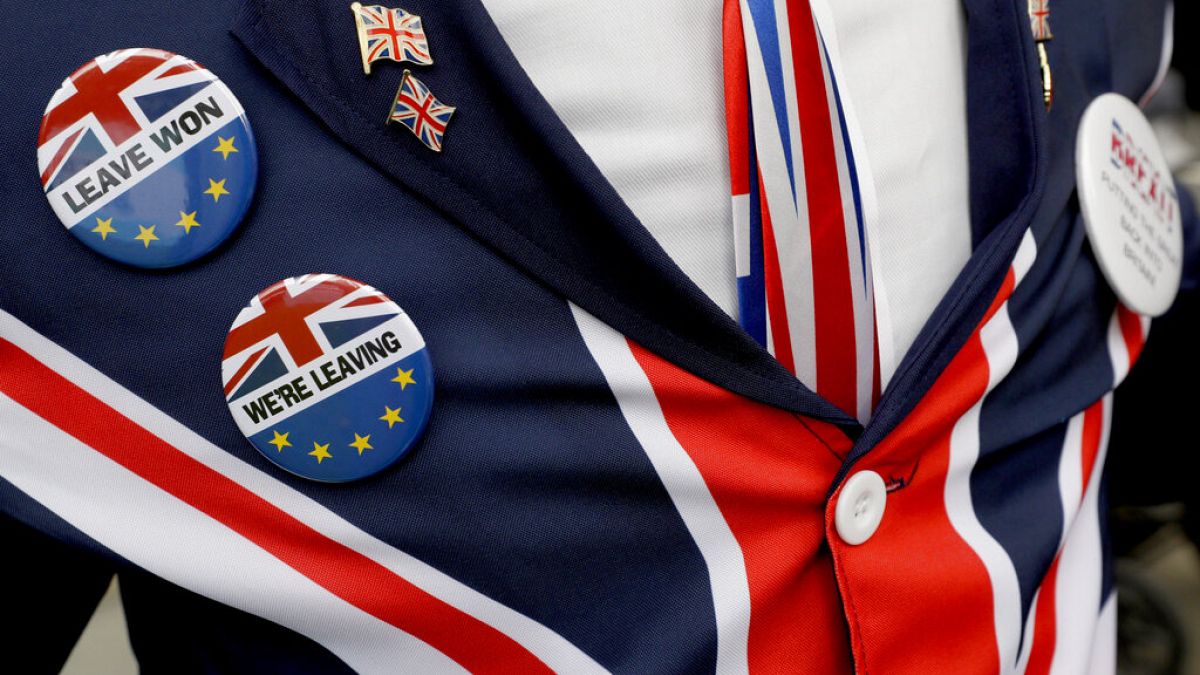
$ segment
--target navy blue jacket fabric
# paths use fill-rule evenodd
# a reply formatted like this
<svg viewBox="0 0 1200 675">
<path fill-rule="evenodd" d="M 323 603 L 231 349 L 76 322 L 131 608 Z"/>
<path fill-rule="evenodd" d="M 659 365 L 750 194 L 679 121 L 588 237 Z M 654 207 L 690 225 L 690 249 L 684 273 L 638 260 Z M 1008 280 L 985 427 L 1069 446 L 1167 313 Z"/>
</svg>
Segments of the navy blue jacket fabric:
<svg viewBox="0 0 1200 675">
<path fill-rule="evenodd" d="M 344 1 L 259 0 L 177 3 L 132 0 L 120 3 L 8 3 L 0 29 L 0 100 L 9 120 L 0 129 L 0 307 L 231 454 L 317 500 L 353 524 L 555 630 L 606 668 L 626 672 L 705 672 L 714 669 L 713 607 L 703 559 L 580 338 L 568 300 L 668 362 L 736 394 L 839 427 L 855 442 L 829 492 L 915 407 L 984 316 L 1028 227 L 1045 234 L 1038 246 L 1054 260 L 1031 271 L 1038 285 L 1061 294 L 1056 302 L 1014 311 L 1017 334 L 1038 335 L 1047 322 L 1064 327 L 1056 338 L 1022 354 L 1024 366 L 981 422 L 995 448 L 1008 448 L 1037 427 L 1051 428 L 1107 391 L 1101 374 L 1053 379 L 1072 358 L 1072 344 L 1093 341 L 1115 306 L 1083 236 L 1074 178 L 1075 129 L 1089 100 L 1109 90 L 1137 99 L 1149 88 L 1159 64 L 1164 2 L 1055 0 L 1052 58 L 1058 93 L 1052 113 L 1044 111 L 1024 0 L 966 0 L 973 256 L 903 361 L 866 429 L 804 387 L 688 281 L 631 213 L 529 81 L 482 7 L 474 1 L 408 0 L 405 8 L 422 16 L 439 62 L 420 77 L 457 111 L 439 155 L 382 122 L 397 82 L 389 76 L 363 77 Z M 188 55 L 218 75 L 242 101 L 257 139 L 261 169 L 254 204 L 238 232 L 214 252 L 182 268 L 148 272 L 108 262 L 75 241 L 51 211 L 37 181 L 35 138 L 45 104 L 64 76 L 99 53 L 142 45 Z M 245 441 L 229 415 L 220 385 L 220 355 L 228 326 L 249 297 L 280 279 L 310 272 L 338 273 L 372 283 L 405 309 L 426 337 L 437 374 L 437 403 L 424 440 L 401 464 L 350 489 L 282 474 Z M 349 667 L 309 638 L 150 576 L 0 478 L 0 535 L 6 558 L 21 569 L 4 611 L 28 617 L 3 635 L 34 672 L 56 672 L 112 572 L 119 572 L 132 640 L 144 672 L 342 672 Z M 1045 504 L 995 495 L 1000 507 L 979 517 L 1002 543 L 1019 535 L 1005 524 Z M 1185 288 L 1196 287 L 1200 249 L 1189 202 L 1187 208 Z M 1031 445 L 1028 459 L 1006 455 L 1002 471 L 1018 477 L 1039 459 Z M 1000 491 L 1009 481 L 987 471 L 976 477 L 978 494 Z M 1039 574 L 1021 575 L 1026 610 Z M 1028 569 L 1044 571 L 1046 560 L 1031 554 Z"/>
</svg>

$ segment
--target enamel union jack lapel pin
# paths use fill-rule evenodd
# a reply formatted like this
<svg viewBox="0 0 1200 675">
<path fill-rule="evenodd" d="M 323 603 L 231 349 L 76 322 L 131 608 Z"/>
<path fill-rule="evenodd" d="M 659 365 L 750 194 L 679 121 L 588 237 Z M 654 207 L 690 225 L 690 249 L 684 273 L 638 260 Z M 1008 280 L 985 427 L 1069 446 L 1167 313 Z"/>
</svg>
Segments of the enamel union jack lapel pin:
<svg viewBox="0 0 1200 675">
<path fill-rule="evenodd" d="M 433 151 L 438 152 L 442 151 L 443 137 L 450 119 L 457 108 L 443 103 L 436 98 L 425 84 L 412 75 L 410 71 L 405 70 L 388 115 L 387 123 L 395 122 L 404 125 L 424 144 Z"/>
<path fill-rule="evenodd" d="M 393 9 L 378 5 L 365 5 L 355 2 L 350 7 L 354 15 L 364 74 L 370 74 L 372 62 L 386 59 L 398 62 L 410 62 L 421 65 L 433 64 L 426 35 L 419 16 L 398 8 Z"/>
<path fill-rule="evenodd" d="M 1032 31 L 1039 59 L 1039 67 L 1042 80 L 1044 105 L 1047 112 L 1052 108 L 1054 90 L 1053 79 L 1046 44 L 1054 38 L 1049 25 L 1050 11 L 1049 4 L 1050 0 L 1027 0 L 1028 12 Z"/>
</svg>

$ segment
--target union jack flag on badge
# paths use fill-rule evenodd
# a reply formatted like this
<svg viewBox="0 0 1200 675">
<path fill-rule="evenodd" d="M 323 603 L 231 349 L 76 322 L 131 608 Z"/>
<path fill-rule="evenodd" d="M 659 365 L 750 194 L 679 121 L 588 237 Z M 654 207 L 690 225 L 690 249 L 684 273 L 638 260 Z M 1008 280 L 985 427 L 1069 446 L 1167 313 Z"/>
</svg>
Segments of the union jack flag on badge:
<svg viewBox="0 0 1200 675">
<path fill-rule="evenodd" d="M 351 6 L 355 19 L 364 73 L 370 75 L 370 63 L 385 59 L 401 62 L 406 61 L 422 65 L 433 65 L 426 36 L 419 16 L 398 8 L 393 9 L 377 5 L 365 5 L 355 2 Z"/>
<path fill-rule="evenodd" d="M 425 145 L 436 152 L 440 152 L 443 144 L 443 136 L 451 117 L 456 109 L 439 101 L 431 92 L 427 86 L 406 70 L 403 76 L 388 117 L 388 123 L 397 122 L 407 127 Z"/>
</svg>

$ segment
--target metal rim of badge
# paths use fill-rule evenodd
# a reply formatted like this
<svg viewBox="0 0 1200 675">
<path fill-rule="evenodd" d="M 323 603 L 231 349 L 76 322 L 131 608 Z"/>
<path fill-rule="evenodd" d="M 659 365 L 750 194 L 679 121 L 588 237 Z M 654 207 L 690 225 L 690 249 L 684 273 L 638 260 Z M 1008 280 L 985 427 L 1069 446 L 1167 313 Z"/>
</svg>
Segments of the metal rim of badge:
<svg viewBox="0 0 1200 675">
<path fill-rule="evenodd" d="M 222 362 L 222 377 L 227 403 L 239 429 L 263 456 L 286 471 L 311 480 L 336 483 L 358 480 L 381 472 L 408 454 L 423 434 L 432 412 L 434 385 L 433 367 L 423 337 L 409 316 L 382 292 L 353 279 L 331 274 L 312 274 L 281 280 L 254 296 L 237 316 L 227 335 Z"/>
<path fill-rule="evenodd" d="M 1089 240 L 1102 273 L 1122 303 L 1135 312 L 1158 317 L 1171 307 L 1180 285 L 1183 247 L 1182 219 L 1172 174 L 1150 124 L 1137 106 L 1120 94 L 1108 93 L 1097 98 L 1089 105 L 1080 122 L 1076 147 L 1076 175 L 1080 204 Z"/>
<path fill-rule="evenodd" d="M 56 215 L 76 238 L 105 257 L 137 267 L 164 268 L 186 264 L 216 249 L 237 227 L 247 211 L 256 186 L 258 165 L 255 141 L 246 115 L 238 99 L 211 71 L 183 56 L 155 48 L 121 49 L 90 60 L 66 78 L 47 104 L 38 137 L 38 168 L 42 186 Z"/>
</svg>

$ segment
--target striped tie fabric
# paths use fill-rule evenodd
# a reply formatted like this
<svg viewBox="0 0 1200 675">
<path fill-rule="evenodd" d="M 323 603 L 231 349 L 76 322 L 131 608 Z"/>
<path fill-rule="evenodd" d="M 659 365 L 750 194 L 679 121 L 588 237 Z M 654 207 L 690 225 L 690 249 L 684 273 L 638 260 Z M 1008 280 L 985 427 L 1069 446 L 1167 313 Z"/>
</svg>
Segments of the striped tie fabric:
<svg viewBox="0 0 1200 675">
<path fill-rule="evenodd" d="M 726 106 L 729 142 L 740 324 L 811 390 L 865 423 L 878 396 L 879 382 L 871 275 L 853 152 L 833 67 L 807 0 L 725 0 L 723 28 Z"/>
</svg>

